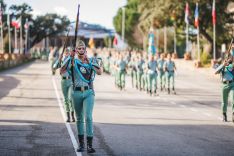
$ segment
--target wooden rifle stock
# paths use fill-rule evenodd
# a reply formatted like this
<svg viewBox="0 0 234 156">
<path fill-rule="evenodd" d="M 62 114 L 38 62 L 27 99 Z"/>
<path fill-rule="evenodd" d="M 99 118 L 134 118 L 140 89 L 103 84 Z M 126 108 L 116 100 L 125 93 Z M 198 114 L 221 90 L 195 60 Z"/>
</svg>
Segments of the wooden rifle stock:
<svg viewBox="0 0 234 156">
<path fill-rule="evenodd" d="M 75 53 L 76 44 L 78 32 L 79 18 L 79 14 L 80 4 L 78 4 L 78 10 L 76 20 L 75 35 L 75 39 L 73 45 L 73 52 Z M 75 79 L 74 78 L 74 56 L 72 56 L 72 61 L 71 74 L 72 78 L 73 88 L 75 87 L 74 84 Z"/>
<path fill-rule="evenodd" d="M 67 46 L 68 41 L 68 37 L 70 30 L 69 28 L 66 36 L 66 39 L 64 44 L 62 52 L 59 58 L 59 62 L 61 65 L 62 58 L 64 53 Z"/>
</svg>

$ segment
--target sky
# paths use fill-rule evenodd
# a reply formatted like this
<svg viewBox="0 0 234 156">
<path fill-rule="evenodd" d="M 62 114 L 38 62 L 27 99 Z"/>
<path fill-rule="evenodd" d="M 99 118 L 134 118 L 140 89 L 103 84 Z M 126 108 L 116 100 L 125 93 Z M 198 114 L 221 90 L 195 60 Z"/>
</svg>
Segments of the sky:
<svg viewBox="0 0 234 156">
<path fill-rule="evenodd" d="M 128 0 L 4 0 L 8 7 L 13 4 L 19 5 L 18 4 L 26 3 L 30 5 L 33 9 L 33 13 L 35 16 L 47 13 L 57 13 L 62 15 L 66 15 L 71 21 L 75 21 L 77 12 L 77 8 L 78 2 L 80 5 L 80 21 L 86 22 L 92 24 L 99 24 L 107 28 L 114 29 L 113 22 L 113 17 L 116 15 L 119 8 L 126 5 L 127 1 Z"/>
</svg>

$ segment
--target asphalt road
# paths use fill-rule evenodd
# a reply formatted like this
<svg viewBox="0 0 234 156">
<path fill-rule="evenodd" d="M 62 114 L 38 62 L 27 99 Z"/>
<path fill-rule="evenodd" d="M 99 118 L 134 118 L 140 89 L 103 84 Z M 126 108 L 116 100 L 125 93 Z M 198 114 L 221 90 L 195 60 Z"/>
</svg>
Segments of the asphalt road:
<svg viewBox="0 0 234 156">
<path fill-rule="evenodd" d="M 114 87 L 114 78 L 108 75 L 97 76 L 95 81 L 96 99 L 94 110 L 94 128 L 95 132 L 94 145 L 97 151 L 96 155 L 101 156 L 105 155 L 128 156 L 186 156 L 190 155 L 199 156 L 234 156 L 234 125 L 231 121 L 231 110 L 230 105 L 228 115 L 229 122 L 225 123 L 221 122 L 220 99 L 220 83 L 217 77 L 210 76 L 200 73 L 195 70 L 190 70 L 184 66 L 177 64 L 178 68 L 178 72 L 176 80 L 176 87 L 177 95 L 169 95 L 165 92 L 159 92 L 159 96 L 155 97 L 151 97 L 143 92 L 138 91 L 131 87 L 129 77 L 127 77 L 127 84 L 126 91 L 120 91 Z M 64 113 L 61 106 L 62 96 L 59 76 L 52 76 L 47 62 L 37 61 L 32 63 L 6 71 L 0 73 L 0 156 L 39 156 L 43 155 L 64 156 L 80 156 L 80 153 L 75 153 L 75 149 L 77 145 L 76 137 L 77 135 L 75 123 L 65 124 L 64 119 Z M 82 155 L 87 155 L 85 151 Z"/>
</svg>

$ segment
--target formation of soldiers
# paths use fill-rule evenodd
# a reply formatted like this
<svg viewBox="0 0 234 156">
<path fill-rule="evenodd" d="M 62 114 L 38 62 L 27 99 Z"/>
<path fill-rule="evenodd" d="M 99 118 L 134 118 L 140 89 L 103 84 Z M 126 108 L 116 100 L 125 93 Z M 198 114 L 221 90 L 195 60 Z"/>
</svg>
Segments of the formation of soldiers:
<svg viewBox="0 0 234 156">
<path fill-rule="evenodd" d="M 171 54 L 163 54 L 149 55 L 145 52 L 129 51 L 118 51 L 111 49 L 100 49 L 96 52 L 102 57 L 104 65 L 104 72 L 113 75 L 115 78 L 115 86 L 121 90 L 126 90 L 126 75 L 131 75 L 131 83 L 132 87 L 137 89 L 141 91 L 144 91 L 152 96 L 154 95 L 158 95 L 158 90 L 163 91 L 167 91 L 168 94 L 176 94 L 175 87 L 175 74 L 176 68 L 175 63 L 172 59 Z"/>
</svg>

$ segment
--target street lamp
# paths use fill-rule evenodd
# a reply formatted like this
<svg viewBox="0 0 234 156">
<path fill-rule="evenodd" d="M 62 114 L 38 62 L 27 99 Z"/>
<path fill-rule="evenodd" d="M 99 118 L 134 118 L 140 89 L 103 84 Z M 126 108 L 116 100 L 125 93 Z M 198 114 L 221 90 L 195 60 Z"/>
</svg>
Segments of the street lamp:
<svg viewBox="0 0 234 156">
<path fill-rule="evenodd" d="M 124 40 L 125 38 L 124 39 L 125 31 L 125 8 L 124 7 L 120 8 L 122 9 L 122 40 L 124 44 Z"/>
</svg>

